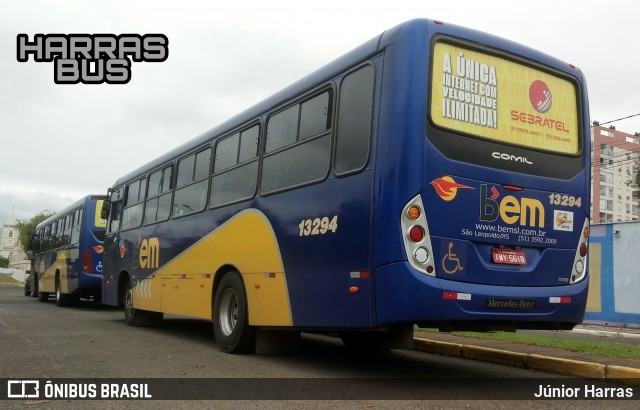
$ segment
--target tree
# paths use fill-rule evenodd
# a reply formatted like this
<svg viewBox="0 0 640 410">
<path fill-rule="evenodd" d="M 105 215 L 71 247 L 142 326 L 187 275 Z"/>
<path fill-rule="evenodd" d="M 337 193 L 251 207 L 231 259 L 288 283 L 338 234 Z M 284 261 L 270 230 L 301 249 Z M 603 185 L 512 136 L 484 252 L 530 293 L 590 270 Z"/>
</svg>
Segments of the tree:
<svg viewBox="0 0 640 410">
<path fill-rule="evenodd" d="M 18 221 L 18 226 L 20 233 L 19 238 L 19 242 L 22 247 L 25 251 L 29 248 L 29 244 L 33 235 L 34 235 L 36 226 L 41 222 L 52 216 L 56 212 L 52 212 L 45 210 L 36 215 L 30 219 L 26 220 Z"/>
<path fill-rule="evenodd" d="M 9 263 L 9 259 L 8 259 L 4 257 L 0 256 L 0 268 L 8 268 Z"/>
</svg>

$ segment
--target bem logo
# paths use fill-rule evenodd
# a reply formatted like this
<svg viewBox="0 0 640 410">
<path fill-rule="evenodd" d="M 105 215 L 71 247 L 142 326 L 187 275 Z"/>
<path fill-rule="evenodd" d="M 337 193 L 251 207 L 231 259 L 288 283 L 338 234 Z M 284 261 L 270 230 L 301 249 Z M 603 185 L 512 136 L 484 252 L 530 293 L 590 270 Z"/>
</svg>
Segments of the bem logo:
<svg viewBox="0 0 640 410">
<path fill-rule="evenodd" d="M 159 264 L 159 260 L 160 248 L 159 241 L 157 237 L 153 237 L 148 239 L 144 239 L 140 242 L 139 253 L 139 264 L 140 268 L 147 269 L 153 269 L 158 268 Z"/>
<path fill-rule="evenodd" d="M 492 187 L 490 197 L 486 184 L 482 184 L 480 191 L 480 220 L 490 222 L 496 221 L 499 217 L 504 222 L 511 225 L 518 223 L 523 226 L 544 228 L 545 210 L 543 205 L 539 200 L 524 197 L 520 199 L 510 195 L 507 195 L 498 202 L 499 192 L 495 187 Z"/>
</svg>

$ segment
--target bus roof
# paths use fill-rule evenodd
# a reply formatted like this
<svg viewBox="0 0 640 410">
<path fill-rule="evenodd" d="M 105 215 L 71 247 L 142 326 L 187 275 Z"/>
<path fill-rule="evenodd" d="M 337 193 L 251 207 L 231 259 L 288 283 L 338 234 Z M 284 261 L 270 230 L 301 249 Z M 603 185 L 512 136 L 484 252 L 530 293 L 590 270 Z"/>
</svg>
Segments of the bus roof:
<svg viewBox="0 0 640 410">
<path fill-rule="evenodd" d="M 557 69 L 561 67 L 565 70 L 569 65 L 548 55 L 506 39 L 482 32 L 451 24 L 445 24 L 427 19 L 414 19 L 400 24 L 384 32 L 292 84 L 282 90 L 207 131 L 119 178 L 112 187 L 116 187 L 163 165 L 177 157 L 188 152 L 253 120 L 291 99 L 324 83 L 339 73 L 371 57 L 392 44 L 407 38 L 416 38 L 416 31 L 424 31 L 430 29 L 435 33 L 441 33 L 469 39 L 481 43 L 485 40 L 489 40 L 499 48 L 516 55 L 533 57 L 539 62 Z M 576 76 L 581 77 L 579 70 L 575 68 Z"/>
<path fill-rule="evenodd" d="M 222 135 L 254 119 L 285 102 L 289 99 L 314 88 L 322 84 L 343 70 L 369 58 L 379 50 L 379 35 L 362 45 L 306 76 L 282 90 L 211 129 L 166 153 L 118 179 L 113 186 L 117 186 L 164 164 L 182 154 L 194 149 L 218 136 Z"/>
<path fill-rule="evenodd" d="M 106 199 L 106 195 L 88 195 L 76 201 L 70 205 L 61 210 L 62 211 L 57 212 L 45 220 L 40 223 L 36 226 L 36 230 L 50 223 L 66 213 L 84 204 L 89 199 Z"/>
</svg>

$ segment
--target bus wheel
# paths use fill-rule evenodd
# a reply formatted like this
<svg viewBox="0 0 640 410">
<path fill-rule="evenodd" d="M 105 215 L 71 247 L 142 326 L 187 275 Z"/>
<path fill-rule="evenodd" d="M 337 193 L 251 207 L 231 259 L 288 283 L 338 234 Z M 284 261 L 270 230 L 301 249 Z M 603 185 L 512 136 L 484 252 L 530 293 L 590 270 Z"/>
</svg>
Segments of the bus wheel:
<svg viewBox="0 0 640 410">
<path fill-rule="evenodd" d="M 138 309 L 133 308 L 133 292 L 131 282 L 127 281 L 126 290 L 124 301 L 124 311 L 125 321 L 128 325 L 133 326 L 145 327 L 158 326 L 162 323 L 163 315 L 161 312 L 155 312 Z"/>
<path fill-rule="evenodd" d="M 60 281 L 59 277 L 57 277 L 55 283 L 55 297 L 56 305 L 60 307 L 63 307 L 68 305 L 69 300 L 68 295 L 64 294 L 62 294 L 61 290 Z"/>
<path fill-rule="evenodd" d="M 24 292 L 24 296 L 29 296 L 31 295 L 31 291 L 29 285 L 28 278 L 26 281 L 25 279 Z"/>
<path fill-rule="evenodd" d="M 32 282 L 31 291 L 31 297 L 38 297 L 38 281 L 37 277 L 34 277 Z"/>
<path fill-rule="evenodd" d="M 47 292 L 40 292 L 39 289 L 39 282 L 37 279 L 33 282 L 36 284 L 35 289 L 36 295 L 39 301 L 42 302 L 47 302 L 50 294 Z"/>
<path fill-rule="evenodd" d="M 249 326 L 246 296 L 242 280 L 237 272 L 229 272 L 222 279 L 217 289 L 214 300 L 213 313 L 213 322 L 214 334 L 216 342 L 222 351 L 228 353 L 249 353 L 255 349 L 255 330 Z"/>
</svg>

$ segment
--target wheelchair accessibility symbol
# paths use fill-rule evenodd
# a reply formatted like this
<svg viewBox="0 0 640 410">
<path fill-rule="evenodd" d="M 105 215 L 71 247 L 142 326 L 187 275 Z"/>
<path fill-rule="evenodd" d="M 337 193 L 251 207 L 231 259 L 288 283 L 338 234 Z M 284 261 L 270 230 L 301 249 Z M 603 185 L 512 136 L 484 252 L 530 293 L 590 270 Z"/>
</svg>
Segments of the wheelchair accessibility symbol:
<svg viewBox="0 0 640 410">
<path fill-rule="evenodd" d="M 451 241 L 448 246 L 448 253 L 444 257 L 442 261 L 442 267 L 444 271 L 448 274 L 453 274 L 464 269 L 457 255 L 453 250 L 454 245 Z"/>
</svg>

